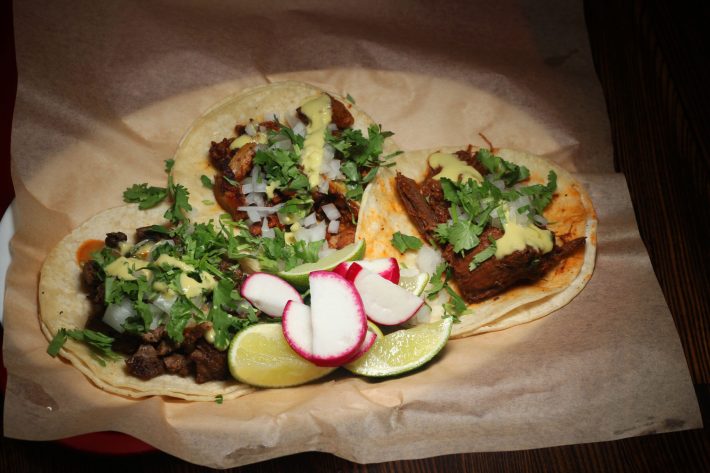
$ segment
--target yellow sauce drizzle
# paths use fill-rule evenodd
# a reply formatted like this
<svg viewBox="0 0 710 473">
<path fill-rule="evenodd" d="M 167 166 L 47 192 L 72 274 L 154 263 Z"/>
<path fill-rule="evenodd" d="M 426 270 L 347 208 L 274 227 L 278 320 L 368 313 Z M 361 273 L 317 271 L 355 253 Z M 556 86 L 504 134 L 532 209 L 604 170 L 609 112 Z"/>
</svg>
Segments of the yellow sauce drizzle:
<svg viewBox="0 0 710 473">
<path fill-rule="evenodd" d="M 482 182 L 483 178 L 479 172 L 473 167 L 460 160 L 455 154 L 437 152 L 429 156 L 429 165 L 434 169 L 441 168 L 440 172 L 432 178 L 439 180 L 444 177 L 456 182 L 460 175 L 466 181 L 471 178 L 478 182 Z"/>
<path fill-rule="evenodd" d="M 301 106 L 301 112 L 308 117 L 310 123 L 307 127 L 303 151 L 301 157 L 301 162 L 304 172 L 308 178 L 311 188 L 317 186 L 320 181 L 320 172 L 323 160 L 323 150 L 325 143 L 325 135 L 326 129 L 332 118 L 332 112 L 330 103 L 330 99 L 327 95 L 323 94 L 305 103 Z"/>
<path fill-rule="evenodd" d="M 129 281 L 138 279 L 131 273 L 133 273 L 143 269 L 148 265 L 148 262 L 137 258 L 128 258 L 121 256 L 105 267 L 105 271 L 108 275 L 116 277 L 120 279 Z M 149 270 L 145 270 L 144 274 L 149 278 L 152 274 Z"/>
<path fill-rule="evenodd" d="M 496 240 L 496 250 L 495 257 L 499 259 L 511 254 L 516 251 L 523 251 L 527 245 L 542 252 L 543 254 L 551 251 L 553 247 L 553 238 L 552 233 L 548 230 L 541 229 L 533 224 L 521 225 L 515 222 L 510 221 L 509 216 L 509 210 L 506 210 L 504 228 L 504 235 L 500 239 Z"/>
</svg>

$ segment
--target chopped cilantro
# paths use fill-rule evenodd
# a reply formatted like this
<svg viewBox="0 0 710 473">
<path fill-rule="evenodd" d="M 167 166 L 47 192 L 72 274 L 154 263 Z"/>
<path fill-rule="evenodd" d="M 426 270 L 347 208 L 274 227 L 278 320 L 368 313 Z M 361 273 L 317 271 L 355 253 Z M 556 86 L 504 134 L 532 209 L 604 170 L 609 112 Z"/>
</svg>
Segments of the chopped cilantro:
<svg viewBox="0 0 710 473">
<path fill-rule="evenodd" d="M 112 344 L 114 339 L 102 333 L 87 329 L 82 330 L 74 329 L 69 330 L 65 329 L 60 329 L 54 337 L 47 350 L 47 353 L 54 357 L 58 354 L 60 350 L 68 338 L 85 343 L 91 348 L 98 362 L 104 367 L 107 360 L 112 361 L 120 359 L 120 356 L 112 350 Z"/>
<path fill-rule="evenodd" d="M 220 394 L 215 397 L 215 403 L 221 405 L 223 403 L 224 399 L 223 400 L 223 395 Z"/>
<path fill-rule="evenodd" d="M 135 184 L 124 191 L 123 196 L 124 203 L 139 203 L 139 209 L 144 210 L 154 207 L 161 202 L 168 196 L 166 188 L 151 186 L 149 187 L 147 183 L 140 184 Z"/>
<path fill-rule="evenodd" d="M 469 270 L 472 271 L 476 269 L 479 265 L 495 255 L 497 249 L 495 242 L 491 237 L 490 245 L 475 255 L 472 259 L 469 265 Z"/>
<path fill-rule="evenodd" d="M 205 175 L 201 175 L 200 178 L 201 182 L 203 186 L 209 189 L 212 189 L 213 187 L 213 183 L 212 179 Z"/>
<path fill-rule="evenodd" d="M 402 233 L 398 231 L 393 234 L 391 241 L 391 244 L 401 253 L 403 253 L 410 249 L 417 250 L 422 247 L 422 242 L 419 238 Z"/>
<path fill-rule="evenodd" d="M 430 280 L 429 285 L 430 289 L 426 292 L 426 299 L 433 300 L 444 287 L 449 278 L 448 270 L 448 264 L 445 262 L 441 262 L 436 268 L 435 272 L 432 276 Z"/>
</svg>

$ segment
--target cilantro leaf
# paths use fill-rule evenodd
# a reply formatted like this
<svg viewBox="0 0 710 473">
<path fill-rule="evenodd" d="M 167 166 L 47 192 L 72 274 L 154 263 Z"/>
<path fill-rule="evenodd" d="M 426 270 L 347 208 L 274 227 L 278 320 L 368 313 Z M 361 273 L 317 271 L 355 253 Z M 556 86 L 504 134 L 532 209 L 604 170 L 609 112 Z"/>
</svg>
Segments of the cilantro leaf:
<svg viewBox="0 0 710 473">
<path fill-rule="evenodd" d="M 140 184 L 135 184 L 125 190 L 123 194 L 123 200 L 127 203 L 139 203 L 139 209 L 144 210 L 154 207 L 165 199 L 168 193 L 166 188 L 151 186 L 149 187 L 147 183 Z"/>
<path fill-rule="evenodd" d="M 104 367 L 106 363 L 106 360 L 113 361 L 120 359 L 120 355 L 114 352 L 112 348 L 113 338 L 99 332 L 87 329 L 82 330 L 76 329 L 60 329 L 51 342 L 46 352 L 54 357 L 59 353 L 59 351 L 69 337 L 76 341 L 86 343 L 92 350 L 98 362 Z"/>
<path fill-rule="evenodd" d="M 449 278 L 448 271 L 448 265 L 445 261 L 436 266 L 435 272 L 432 276 L 429 283 L 430 288 L 426 294 L 426 298 L 430 300 L 434 299 L 438 294 L 444 287 Z"/>
<path fill-rule="evenodd" d="M 205 175 L 201 175 L 200 178 L 203 186 L 209 189 L 213 189 L 214 184 L 213 183 L 212 179 Z"/>
<path fill-rule="evenodd" d="M 448 230 L 447 239 L 453 246 L 453 251 L 457 253 L 475 248 L 479 243 L 479 236 L 483 229 L 469 221 L 464 221 L 462 220 L 449 226 Z"/>
<path fill-rule="evenodd" d="M 417 250 L 422 247 L 423 243 L 419 238 L 402 233 L 398 231 L 393 234 L 391 241 L 391 244 L 402 254 L 410 249 Z"/>
<path fill-rule="evenodd" d="M 495 255 L 497 249 L 496 247 L 495 240 L 490 242 L 490 245 L 475 255 L 472 259 L 469 265 L 469 271 L 475 270 L 479 265 Z"/>
</svg>

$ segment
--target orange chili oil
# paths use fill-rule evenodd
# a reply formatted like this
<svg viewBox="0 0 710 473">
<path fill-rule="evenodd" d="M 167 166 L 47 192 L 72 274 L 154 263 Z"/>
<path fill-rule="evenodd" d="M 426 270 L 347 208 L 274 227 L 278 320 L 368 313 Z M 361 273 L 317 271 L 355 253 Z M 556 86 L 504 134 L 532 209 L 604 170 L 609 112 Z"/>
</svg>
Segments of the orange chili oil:
<svg viewBox="0 0 710 473">
<path fill-rule="evenodd" d="M 99 251 L 104 248 L 105 244 L 103 240 L 97 240 L 91 239 L 83 242 L 78 249 L 76 253 L 76 260 L 80 265 L 90 260 L 92 254 Z"/>
</svg>

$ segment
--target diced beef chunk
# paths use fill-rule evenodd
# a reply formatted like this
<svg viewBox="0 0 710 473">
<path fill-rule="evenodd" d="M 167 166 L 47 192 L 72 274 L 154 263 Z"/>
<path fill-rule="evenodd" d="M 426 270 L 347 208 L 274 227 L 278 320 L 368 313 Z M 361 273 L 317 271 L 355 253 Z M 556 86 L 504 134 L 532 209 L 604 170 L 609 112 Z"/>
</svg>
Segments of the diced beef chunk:
<svg viewBox="0 0 710 473">
<path fill-rule="evenodd" d="M 230 160 L 228 165 L 234 175 L 234 179 L 237 181 L 242 181 L 251 171 L 253 167 L 253 159 L 256 152 L 256 143 L 251 142 L 242 146 Z"/>
<path fill-rule="evenodd" d="M 167 372 L 171 374 L 176 374 L 182 376 L 188 376 L 191 371 L 191 361 L 185 355 L 179 354 L 172 354 L 162 358 L 163 363 Z"/>
<path fill-rule="evenodd" d="M 226 352 L 220 351 L 210 344 L 201 339 L 198 340 L 194 350 L 189 355 L 189 359 L 195 363 L 195 379 L 198 384 L 213 380 L 220 380 L 227 379 L 228 375 L 227 355 Z"/>
<path fill-rule="evenodd" d="M 430 175 L 428 178 L 424 180 L 420 187 L 420 192 L 428 203 L 434 214 L 438 223 L 446 223 L 451 217 L 448 209 L 448 205 L 445 201 L 442 188 L 439 180 L 435 179 Z"/>
<path fill-rule="evenodd" d="M 105 243 L 107 247 L 116 249 L 119 248 L 120 243 L 127 241 L 127 235 L 121 232 L 112 232 L 106 234 Z"/>
<path fill-rule="evenodd" d="M 87 293 L 87 297 L 94 305 L 103 309 L 104 304 L 105 290 L 104 284 L 102 278 L 102 272 L 101 267 L 95 260 L 89 260 L 83 264 L 82 268 L 81 277 L 82 284 L 84 289 Z"/>
<path fill-rule="evenodd" d="M 229 213 L 234 220 L 244 220 L 247 216 L 246 212 L 238 210 L 238 207 L 242 207 L 246 206 L 246 202 L 245 197 L 242 193 L 240 188 L 231 184 L 220 175 L 216 175 L 214 180 L 213 191 L 216 201 L 225 211 Z"/>
<path fill-rule="evenodd" d="M 341 130 L 352 127 L 354 123 L 354 119 L 353 117 L 344 104 L 330 96 L 331 103 L 332 117 L 332 122 Z"/>
<path fill-rule="evenodd" d="M 144 380 L 148 380 L 164 373 L 165 369 L 164 365 L 153 346 L 148 344 L 145 344 L 140 346 L 136 352 L 125 361 L 128 370 L 131 375 Z"/>
<path fill-rule="evenodd" d="M 183 332 L 184 338 L 181 347 L 182 351 L 189 354 L 194 350 L 197 341 L 204 337 L 205 333 L 211 328 L 210 324 L 206 323 L 203 323 L 195 325 L 186 327 Z"/>
<path fill-rule="evenodd" d="M 156 344 L 162 340 L 166 335 L 166 330 L 165 326 L 161 325 L 154 329 L 142 334 L 141 337 L 144 343 Z"/>
<path fill-rule="evenodd" d="M 159 241 L 167 238 L 166 234 L 162 232 L 154 230 L 151 226 L 146 226 L 144 227 L 140 227 L 136 229 L 136 240 L 140 242 L 140 241 L 144 240 Z"/>
<path fill-rule="evenodd" d="M 223 172 L 228 166 L 234 151 L 229 148 L 233 140 L 226 138 L 219 142 L 212 142 L 209 151 L 208 156 L 211 163 L 216 169 Z"/>
</svg>

